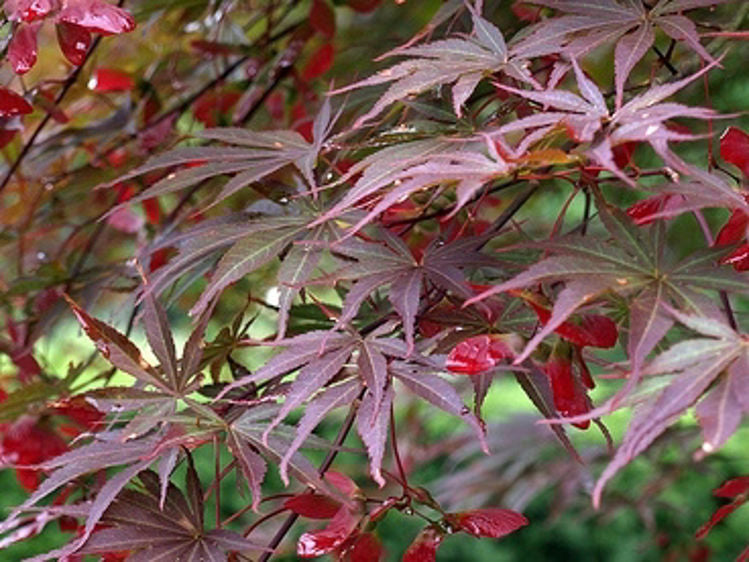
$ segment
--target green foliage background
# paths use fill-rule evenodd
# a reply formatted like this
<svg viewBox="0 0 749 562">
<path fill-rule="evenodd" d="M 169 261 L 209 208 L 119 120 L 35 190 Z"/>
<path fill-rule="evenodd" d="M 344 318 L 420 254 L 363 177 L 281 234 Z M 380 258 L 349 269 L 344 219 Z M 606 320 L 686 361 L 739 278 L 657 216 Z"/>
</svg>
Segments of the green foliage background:
<svg viewBox="0 0 749 562">
<path fill-rule="evenodd" d="M 570 507 L 554 516 L 554 495 L 548 490 L 532 501 L 525 511 L 532 525 L 500 541 L 471 539 L 463 535 L 447 539 L 437 556 L 440 562 L 473 560 L 480 562 L 559 560 L 622 562 L 643 562 L 663 560 L 668 550 L 673 560 L 687 560 L 694 533 L 720 503 L 710 493 L 726 479 L 749 472 L 749 429 L 737 433 L 721 452 L 709 458 L 709 463 L 683 462 L 700 443 L 699 435 L 693 434 L 691 450 L 665 450 L 630 464 L 610 486 L 604 501 L 616 502 L 623 497 L 641 499 L 641 514 L 626 506 L 605 517 L 594 513 L 586 496 L 579 497 Z M 361 16 L 342 11 L 336 40 L 339 54 L 330 78 L 338 86 L 370 73 L 374 56 L 406 40 L 427 22 L 440 2 L 436 0 L 418 0 L 398 6 L 389 1 L 373 15 Z M 727 58 L 725 71 L 713 73 L 710 84 L 713 107 L 723 112 L 743 111 L 739 123 L 748 126 L 749 74 L 744 70 L 749 53 L 745 45 L 732 46 L 745 54 Z M 39 345 L 43 356 L 48 359 L 49 372 L 64 373 L 68 363 L 84 360 L 93 348 L 72 323 L 66 322 Z M 749 527 L 749 507 L 745 507 L 717 527 L 704 542 L 712 549 L 716 560 L 732 560 L 745 545 Z M 490 421 L 507 418 L 512 413 L 533 411 L 531 405 L 513 381 L 505 380 L 494 386 L 484 410 Z M 418 521 L 392 512 L 377 528 L 389 554 L 389 560 L 398 560 L 421 526 Z M 69 535 L 62 534 L 53 523 L 42 535 L 0 552 L 0 560 L 12 562 L 47 550 L 66 541 Z M 566 193 L 548 193 L 526 208 L 517 220 L 529 218 L 551 224 Z M 680 252 L 687 253 L 700 243 L 692 217 L 682 217 L 671 224 L 668 236 Z M 0 507 L 5 508 L 21 503 L 26 495 L 17 484 L 12 470 L 1 470 L 0 475 Z M 434 412 L 426 432 L 435 443 L 455 432 L 455 423 L 445 415 Z M 428 485 L 450 469 L 445 457 L 416 470 L 413 483 Z M 600 53 L 586 69 L 602 83 L 611 82 L 610 53 Z M 243 507 L 246 502 L 235 491 L 230 477 L 223 484 L 223 499 L 226 516 Z M 213 458 L 210 445 L 194 452 L 200 473 L 211 475 Z M 335 465 L 362 474 L 361 458 L 342 454 Z M 513 20 L 509 11 L 502 6 L 492 19 L 502 27 Z M 626 417 L 616 415 L 610 425 L 615 436 L 622 434 Z M 134 11 L 141 17 L 169 2 L 152 2 Z M 568 218 L 572 223 L 582 217 L 582 200 L 571 206 Z M 370 101 L 373 92 L 354 93 L 350 98 L 353 105 Z M 670 480 L 664 488 L 651 495 L 650 486 L 666 476 Z M 701 84 L 696 84 L 688 90 L 698 104 L 701 99 Z M 285 491 L 275 475 L 268 489 L 270 493 Z M 705 156 L 688 149 L 684 156 L 693 161 L 703 161 Z M 600 440 L 600 436 L 591 430 L 594 435 L 577 433 L 578 441 Z M 712 224 L 724 220 L 726 215 L 720 212 L 707 215 Z M 737 314 L 747 314 L 748 303 L 737 299 Z M 621 204 L 633 202 L 632 194 L 620 189 Z M 90 369 L 92 375 L 105 364 L 99 360 Z M 244 352 L 249 364 L 263 361 Z M 404 412 L 399 411 L 397 425 L 405 424 Z M 337 429 L 332 425 L 323 427 L 332 437 Z M 685 431 L 696 427 L 688 420 L 682 424 Z M 292 553 L 278 560 L 297 560 Z M 218 313 L 229 314 L 230 304 Z M 361 479 L 362 486 L 371 485 L 365 477 Z M 360 446 L 354 438 L 350 446 Z"/>
</svg>

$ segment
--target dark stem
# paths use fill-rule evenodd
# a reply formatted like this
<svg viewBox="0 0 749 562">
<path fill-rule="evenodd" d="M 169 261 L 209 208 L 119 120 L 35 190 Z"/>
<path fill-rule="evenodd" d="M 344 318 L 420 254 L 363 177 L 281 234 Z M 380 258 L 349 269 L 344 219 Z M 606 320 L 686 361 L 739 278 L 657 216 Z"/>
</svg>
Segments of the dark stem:
<svg viewBox="0 0 749 562">
<path fill-rule="evenodd" d="M 738 332 L 738 325 L 730 300 L 726 291 L 722 289 L 719 293 L 721 301 L 723 305 L 725 314 L 728 322 L 732 329 Z"/>
<path fill-rule="evenodd" d="M 525 190 L 513 199 L 508 206 L 487 230 L 487 233 L 497 234 L 514 216 L 533 195 L 541 185 L 537 182 L 533 182 L 528 185 Z"/>
<path fill-rule="evenodd" d="M 222 525 L 221 520 L 221 488 L 220 481 L 216 478 L 215 495 L 215 512 L 214 510 L 216 528 L 220 529 Z M 217 477 L 221 472 L 220 451 L 218 437 L 214 436 L 213 442 L 214 454 L 214 473 Z"/>
<path fill-rule="evenodd" d="M 588 190 L 584 190 L 584 198 L 585 196 L 584 204 L 584 208 L 583 219 L 580 228 L 581 236 L 585 236 L 587 232 L 588 223 L 590 219 L 591 203 L 591 198 L 590 194 Z"/>
<path fill-rule="evenodd" d="M 390 434 L 394 457 L 400 478 L 400 482 L 404 489 L 404 494 L 407 492 L 408 484 L 407 478 L 399 452 L 397 445 L 397 435 L 395 429 L 395 420 L 393 407 L 391 403 L 390 410 Z"/>
<path fill-rule="evenodd" d="M 669 71 L 673 76 L 678 76 L 679 72 L 678 71 L 669 60 L 672 49 L 669 49 L 667 54 L 662 53 L 657 46 L 653 46 L 652 48 L 657 55 L 660 61 Z"/>
</svg>

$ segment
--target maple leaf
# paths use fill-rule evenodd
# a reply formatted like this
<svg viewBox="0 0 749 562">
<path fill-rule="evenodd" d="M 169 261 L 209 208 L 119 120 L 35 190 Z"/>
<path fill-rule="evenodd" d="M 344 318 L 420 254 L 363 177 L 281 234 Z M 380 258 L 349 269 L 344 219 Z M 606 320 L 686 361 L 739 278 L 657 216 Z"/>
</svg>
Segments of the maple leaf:
<svg viewBox="0 0 749 562">
<path fill-rule="evenodd" d="M 234 249 L 213 279 L 215 284 L 205 290 L 218 294 L 225 286 L 271 261 L 302 232 L 308 219 L 292 212 L 288 215 L 264 216 L 262 221 L 257 215 L 246 213 L 231 214 L 217 219 L 203 221 L 196 226 L 180 232 L 172 232 L 154 244 L 144 252 L 153 255 L 167 247 L 179 252 L 167 264 L 157 269 L 144 289 L 145 293 L 160 294 L 179 277 L 203 265 L 219 252 L 227 253 Z M 210 300 L 209 296 L 200 303 L 201 311 Z"/>
<path fill-rule="evenodd" d="M 452 372 L 473 375 L 481 373 L 493 368 L 501 361 L 514 358 L 518 351 L 519 345 L 522 341 L 514 334 L 491 334 L 474 336 L 463 340 L 450 351 L 446 361 L 446 369 Z"/>
<path fill-rule="evenodd" d="M 109 68 L 97 68 L 87 86 L 94 91 L 105 92 L 130 91 L 135 88 L 135 83 L 130 74 L 120 70 Z"/>
<path fill-rule="evenodd" d="M 328 72 L 332 66 L 335 56 L 335 46 L 330 43 L 326 43 L 321 46 L 311 55 L 309 60 L 302 70 L 302 77 L 305 82 L 310 82 Z"/>
<path fill-rule="evenodd" d="M 352 501 L 339 506 L 332 515 L 329 524 L 324 528 L 316 531 L 306 532 L 299 537 L 297 544 L 297 554 L 303 558 L 309 558 L 336 552 L 339 559 L 345 559 L 345 552 L 352 554 L 351 549 L 362 536 L 355 532 L 363 515 L 362 510 L 363 504 L 354 500 L 361 497 L 361 491 L 358 487 L 348 476 L 336 471 L 327 471 L 324 478 L 345 497 Z M 375 540 L 365 541 L 376 548 L 379 543 Z M 319 507 L 314 509 L 315 518 L 319 517 L 320 511 Z M 292 505 L 300 505 L 292 500 Z M 298 497 L 310 496 L 308 493 Z M 307 507 L 312 507 L 307 500 Z"/>
<path fill-rule="evenodd" d="M 675 131 L 668 127 L 665 122 L 676 117 L 699 119 L 714 119 L 720 116 L 709 108 L 692 107 L 673 102 L 661 102 L 710 70 L 718 61 L 711 63 L 692 75 L 677 81 L 653 87 L 634 97 L 612 113 L 608 108 L 604 97 L 594 82 L 586 76 L 574 58 L 572 62 L 580 95 L 561 89 L 538 91 L 522 90 L 499 84 L 499 88 L 552 108 L 508 123 L 486 134 L 516 158 L 522 157 L 532 145 L 557 128 L 560 124 L 566 128 L 576 142 L 591 144 L 583 150 L 585 155 L 632 187 L 635 187 L 633 180 L 621 171 L 616 163 L 613 150 L 616 146 L 634 142 L 648 143 L 668 166 L 688 174 L 693 173 L 694 168 L 685 163 L 669 149 L 668 142 L 677 141 L 697 140 L 698 136 Z M 513 150 L 504 139 L 506 132 L 534 130 L 527 134 Z"/>
<path fill-rule="evenodd" d="M 391 367 L 392 373 L 411 391 L 434 406 L 452 415 L 463 419 L 474 431 L 480 442 L 482 449 L 488 455 L 488 446 L 486 442 L 485 428 L 482 421 L 466 407 L 460 396 L 452 385 L 436 374 L 438 370 L 428 365 L 423 365 L 394 361 Z"/>
<path fill-rule="evenodd" d="M 181 361 L 177 360 L 174 341 L 165 311 L 154 295 L 150 294 L 144 298 L 143 322 L 148 342 L 160 364 L 159 368 L 152 367 L 143 358 L 139 350 L 130 340 L 113 328 L 91 316 L 65 295 L 77 319 L 104 357 L 115 367 L 135 377 L 140 382 L 133 388 L 110 388 L 92 391 L 86 394 L 97 406 L 109 411 L 129 410 L 136 413 L 121 429 L 125 440 L 134 439 L 151 432 L 156 427 L 166 428 L 180 401 L 184 401 L 190 410 L 215 421 L 215 415 L 207 408 L 187 397 L 200 386 L 200 365 L 202 354 L 202 338 L 212 311 L 212 306 L 208 307 L 197 323 L 195 328 L 186 341 Z M 177 447 L 184 442 L 178 439 L 171 446 Z M 161 444 L 159 450 L 168 448 Z"/>
<path fill-rule="evenodd" d="M 749 135 L 740 129 L 733 127 L 728 127 L 721 136 L 720 141 L 720 151 L 722 159 L 741 169 L 745 177 L 749 178 Z"/>
<path fill-rule="evenodd" d="M 297 543 L 297 553 L 300 558 L 313 558 L 333 552 L 340 548 L 358 525 L 359 517 L 354 513 L 345 507 L 341 507 L 337 512 L 330 522 L 328 526 L 321 530 L 312 532 L 307 532 L 301 535 Z"/>
<path fill-rule="evenodd" d="M 599 215 L 611 239 L 606 241 L 589 236 L 569 236 L 531 246 L 551 252 L 551 256 L 540 260 L 524 272 L 488 290 L 467 302 L 477 301 L 494 294 L 556 281 L 565 281 L 565 286 L 558 294 L 550 315 L 543 328 L 535 334 L 515 360 L 516 365 L 524 361 L 545 338 L 560 327 L 577 309 L 609 291 L 623 295 L 634 295 L 629 311 L 629 328 L 628 351 L 632 371 L 627 383 L 614 404 L 628 394 L 640 380 L 640 369 L 646 357 L 670 328 L 674 321 L 661 308 L 661 303 L 673 303 L 708 315 L 717 311 L 714 304 L 699 293 L 699 289 L 721 289 L 729 291 L 746 291 L 745 281 L 738 273 L 715 271 L 712 262 L 720 253 L 715 250 L 699 250 L 679 262 L 661 254 L 656 242 L 659 231 L 654 226 L 646 238 L 621 211 L 598 199 Z"/>
<path fill-rule="evenodd" d="M 637 202 L 627 209 L 627 213 L 637 225 L 647 225 L 658 219 L 670 219 L 684 213 L 710 207 L 720 207 L 733 209 L 731 218 L 717 237 L 716 244 L 720 246 L 737 242 L 743 237 L 743 219 L 749 211 L 746 195 L 734 189 L 721 177 L 713 173 L 706 173 L 690 166 L 693 175 L 678 182 L 671 182 L 658 187 L 658 194 Z"/>
<path fill-rule="evenodd" d="M 299 448 L 318 424 L 332 409 L 346 405 L 361 394 L 362 386 L 366 387 L 357 416 L 357 428 L 367 448 L 370 459 L 370 471 L 375 481 L 382 486 L 386 483 L 379 472 L 388 435 L 390 405 L 393 399 L 391 377 L 396 377 L 420 397 L 470 424 L 483 441 L 484 433 L 475 415 L 468 410 L 453 387 L 434 373 L 439 371 L 439 364 L 409 351 L 403 340 L 385 336 L 394 329 L 392 323 L 382 326 L 362 338 L 352 334 L 321 331 L 314 331 L 275 342 L 274 345 L 288 348 L 269 360 L 264 366 L 226 386 L 216 398 L 220 399 L 233 389 L 278 378 L 300 369 L 285 394 L 285 402 L 274 414 L 274 419 L 263 427 L 261 436 L 264 443 L 271 433 L 292 410 L 307 402 L 304 415 L 280 459 L 279 469 L 284 482 L 288 482 L 287 467 Z M 339 375 L 344 366 L 352 360 L 356 362 L 358 377 L 352 379 L 350 374 Z"/>
<path fill-rule="evenodd" d="M 604 486 L 620 469 L 641 453 L 661 434 L 699 400 L 696 411 L 705 439 L 703 450 L 708 453 L 716 450 L 735 432 L 743 415 L 749 413 L 749 404 L 745 390 L 749 381 L 749 352 L 746 345 L 746 335 L 739 333 L 714 317 L 690 315 L 671 310 L 671 314 L 682 324 L 704 337 L 683 340 L 675 344 L 648 363 L 643 370 L 648 377 L 669 375 L 672 379 L 665 388 L 636 406 L 632 420 L 614 457 L 597 481 L 593 494 L 594 505 L 599 505 Z M 716 380 L 717 385 L 708 390 Z"/>
<path fill-rule="evenodd" d="M 591 402 L 586 393 L 582 383 L 573 373 L 572 350 L 566 345 L 555 345 L 551 354 L 542 368 L 548 377 L 552 391 L 554 405 L 558 413 L 564 417 L 573 417 L 585 414 L 590 411 Z M 573 424 L 582 429 L 587 429 L 590 421 L 586 420 Z"/>
<path fill-rule="evenodd" d="M 203 516 L 203 490 L 189 454 L 186 477 L 186 495 L 170 482 L 166 494 L 167 501 L 162 505 L 159 500 L 160 488 L 158 475 L 151 471 L 143 471 L 137 476 L 143 485 L 142 491 L 128 490 L 121 491 L 104 513 L 101 520 L 107 527 L 92 534 L 79 551 L 81 555 L 124 550 L 133 551 L 135 557 L 142 556 L 145 550 L 150 560 L 169 559 L 189 561 L 214 560 L 226 560 L 227 552 L 266 551 L 265 547 L 257 544 L 232 531 L 221 529 L 209 530 L 205 528 Z"/>
<path fill-rule="evenodd" d="M 361 175 L 343 197 L 313 222 L 313 226 L 338 217 L 344 213 L 366 202 L 368 206 L 366 213 L 347 230 L 347 236 L 351 236 L 383 212 L 413 194 L 432 187 L 437 187 L 444 191 L 448 188 L 454 189 L 456 201 L 449 216 L 453 216 L 489 182 L 506 176 L 514 169 L 498 153 L 494 144 L 485 140 L 466 139 L 462 140 L 438 137 L 410 142 L 405 144 L 385 148 L 364 158 L 349 169 L 345 175 L 326 187 L 332 187 Z M 374 204 L 369 204 L 376 197 Z"/>
<path fill-rule="evenodd" d="M 235 174 L 214 198 L 212 206 L 290 164 L 301 174 L 311 190 L 317 186 L 313 173 L 319 153 L 335 122 L 335 118 L 331 114 L 330 102 L 326 100 L 315 119 L 313 126 L 313 142 L 307 142 L 298 132 L 289 130 L 253 131 L 232 127 L 208 128 L 195 134 L 200 139 L 224 143 L 230 146 L 180 147 L 154 157 L 141 166 L 102 187 L 107 187 L 155 171 L 198 163 L 201 165 L 182 168 L 172 172 L 122 205 L 133 203 L 186 188 L 206 180 L 230 174 Z"/>
<path fill-rule="evenodd" d="M 37 33 L 41 23 L 34 23 L 32 24 L 20 24 L 14 32 L 10 43 L 8 47 L 8 58 L 15 73 L 18 74 L 24 74 L 30 70 L 35 64 L 37 60 Z"/>
<path fill-rule="evenodd" d="M 335 12 L 325 0 L 313 0 L 309 16 L 310 25 L 319 33 L 330 40 L 334 37 L 336 29 L 335 16 Z"/>
<path fill-rule="evenodd" d="M 349 540 L 342 548 L 341 560 L 344 562 L 381 562 L 385 557 L 385 551 L 381 542 L 373 533 L 362 533 L 355 536 L 354 540 Z"/>
<path fill-rule="evenodd" d="M 59 46 L 66 59 L 72 64 L 78 66 L 82 65 L 93 40 L 91 33 L 87 29 L 75 24 L 66 22 L 60 22 L 56 27 L 56 32 Z"/>
<path fill-rule="evenodd" d="M 77 25 L 90 31 L 104 35 L 118 34 L 130 32 L 135 28 L 135 22 L 126 11 L 103 0 L 66 0 L 56 17 L 56 21 Z"/>
<path fill-rule="evenodd" d="M 60 549 L 42 554 L 31 559 L 35 562 L 59 558 L 73 553 L 90 537 L 105 510 L 128 482 L 157 459 L 150 458 L 143 460 L 153 448 L 156 441 L 156 436 L 124 442 L 122 433 L 115 432 L 105 435 L 100 433 L 98 439 L 43 462 L 38 467 L 51 473 L 25 502 L 13 509 L 9 516 L 0 525 L 0 533 L 8 531 L 16 525 L 20 514 L 33 508 L 44 498 L 61 487 L 88 473 L 116 466 L 125 467 L 101 486 L 88 510 L 85 526 L 80 536 Z"/>
<path fill-rule="evenodd" d="M 323 481 L 310 461 L 298 451 L 300 446 L 313 446 L 317 448 L 330 448 L 330 444 L 324 440 L 308 435 L 305 440 L 290 451 L 291 446 L 297 434 L 296 428 L 281 424 L 277 419 L 281 407 L 275 404 L 262 402 L 251 407 L 234 408 L 226 415 L 232 420 L 227 431 L 227 442 L 231 449 L 237 456 L 241 473 L 245 479 L 253 496 L 253 509 L 257 510 L 261 497 L 261 486 L 267 471 L 266 460 L 277 466 L 284 460 L 284 475 L 290 474 L 303 484 L 338 501 L 342 499 L 340 495 Z"/>
<path fill-rule="evenodd" d="M 624 88 L 627 78 L 633 69 L 655 42 L 654 27 L 658 28 L 673 40 L 684 42 L 706 62 L 715 62 L 700 42 L 700 37 L 695 24 L 682 13 L 697 8 L 711 6 L 725 1 L 700 0 L 685 2 L 681 0 L 659 0 L 652 8 L 639 1 L 604 0 L 593 2 L 586 0 L 529 0 L 529 3 L 553 8 L 566 15 L 547 19 L 537 24 L 510 48 L 510 53 L 525 58 L 562 53 L 578 59 L 603 43 L 616 42 L 614 57 L 616 108 L 621 106 Z"/>
<path fill-rule="evenodd" d="M 502 71 L 515 78 L 532 82 L 532 78 L 524 68 L 521 61 L 509 58 L 506 44 L 501 32 L 492 24 L 473 11 L 473 35 L 466 37 L 453 37 L 416 46 L 407 46 L 387 54 L 386 56 L 404 56 L 410 58 L 359 82 L 331 91 L 328 95 L 333 95 L 367 86 L 392 83 L 387 90 L 368 111 L 355 122 L 354 129 L 359 127 L 379 114 L 389 105 L 396 101 L 413 96 L 441 84 L 452 84 L 453 108 L 459 118 L 462 113 L 462 107 L 482 79 L 486 76 Z"/>
<path fill-rule="evenodd" d="M 59 0 L 5 0 L 3 8 L 10 21 L 18 21 L 31 22 L 37 19 L 43 18 L 53 10 L 59 8 Z"/>
<path fill-rule="evenodd" d="M 291 497 L 283 503 L 283 506 L 297 514 L 312 519 L 330 519 L 337 513 L 340 508 L 340 503 L 324 495 L 312 493 L 304 493 Z"/>
<path fill-rule="evenodd" d="M 401 319 L 406 342 L 410 352 L 414 346 L 415 324 L 424 287 L 431 285 L 445 292 L 464 298 L 470 297 L 473 293 L 467 283 L 463 270 L 468 267 L 495 264 L 493 259 L 480 253 L 480 249 L 488 238 L 467 236 L 447 243 L 437 239 L 427 247 L 421 259 L 417 259 L 405 243 L 386 229 L 378 229 L 373 232 L 374 242 L 366 242 L 352 237 L 338 242 L 334 246 L 334 254 L 356 262 L 352 264 L 346 264 L 326 277 L 337 281 L 355 281 L 345 297 L 340 315 L 336 322 L 335 330 L 348 325 L 356 316 L 362 304 L 380 287 L 390 285 L 388 299 Z"/>
</svg>

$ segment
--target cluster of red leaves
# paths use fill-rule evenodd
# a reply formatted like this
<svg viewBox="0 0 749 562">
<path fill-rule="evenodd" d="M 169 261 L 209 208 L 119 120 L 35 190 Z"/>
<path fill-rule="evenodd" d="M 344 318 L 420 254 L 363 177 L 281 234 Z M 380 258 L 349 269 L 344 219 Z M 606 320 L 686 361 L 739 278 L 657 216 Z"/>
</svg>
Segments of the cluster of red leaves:
<svg viewBox="0 0 749 562">
<path fill-rule="evenodd" d="M 515 531 L 529 523 L 527 519 L 521 514 L 511 510 L 495 508 L 473 510 L 446 515 L 445 522 L 454 530 L 464 532 L 476 537 L 495 538 L 500 538 Z M 436 553 L 446 534 L 443 529 L 435 525 L 430 525 L 420 532 L 404 554 L 403 562 L 434 562 L 436 558 Z"/>
<path fill-rule="evenodd" d="M 731 502 L 720 507 L 716 510 L 708 522 L 707 522 L 698 529 L 695 535 L 697 539 L 703 539 L 710 532 L 712 528 L 726 517 L 735 511 L 749 500 L 749 476 L 744 476 L 725 481 L 719 488 L 715 489 L 713 493 L 715 497 L 730 499 Z M 746 562 L 749 558 L 749 546 L 737 557 L 737 562 Z"/>
<path fill-rule="evenodd" d="M 616 344 L 618 337 L 617 325 L 606 316 L 595 314 L 579 314 L 559 325 L 554 332 L 563 339 L 554 346 L 547 360 L 541 367 L 546 374 L 552 391 L 555 407 L 561 416 L 572 417 L 590 412 L 591 403 L 586 390 L 594 388 L 595 384 L 580 351 L 585 347 L 609 348 Z M 452 349 L 447 358 L 446 367 L 451 372 L 470 375 L 475 375 L 491 370 L 503 361 L 515 358 L 518 353 L 517 336 L 508 334 L 492 334 L 475 336 L 462 341 Z M 542 325 L 546 325 L 551 317 L 551 310 L 543 295 L 526 291 L 510 291 L 520 297 L 532 308 Z M 589 420 L 573 424 L 585 430 L 589 425 Z"/>
<path fill-rule="evenodd" d="M 730 264 L 738 271 L 745 271 L 749 269 L 749 237 L 747 233 L 749 228 L 749 216 L 741 210 L 734 210 L 728 220 L 719 233 L 716 239 L 716 245 L 730 245 L 744 241 L 740 246 L 721 259 L 721 263 Z M 721 137 L 720 146 L 721 156 L 725 161 L 738 167 L 747 179 L 749 176 L 749 136 L 743 131 L 734 127 L 729 127 Z M 749 200 L 749 192 L 743 195 Z"/>
<path fill-rule="evenodd" d="M 342 473 L 330 471 L 325 474 L 325 479 L 351 501 L 345 505 L 327 496 L 311 493 L 299 494 L 285 501 L 284 507 L 301 516 L 317 520 L 330 520 L 327 526 L 322 529 L 301 534 L 297 544 L 297 555 L 302 558 L 311 558 L 328 554 L 335 556 L 337 560 L 352 562 L 376 562 L 384 558 L 384 549 L 376 536 L 363 528 L 366 524 L 364 506 L 356 499 L 362 497 L 359 489 L 353 481 Z"/>
<path fill-rule="evenodd" d="M 17 465 L 16 475 L 20 484 L 30 492 L 35 490 L 41 482 L 41 471 L 32 467 L 63 453 L 68 449 L 67 442 L 63 436 L 75 437 L 83 431 L 95 431 L 100 429 L 104 415 L 82 398 L 70 398 L 50 404 L 44 414 L 37 416 L 23 416 L 11 424 L 0 424 L 0 456 L 5 464 Z M 8 397 L 4 391 L 0 391 L 0 403 Z"/>
<path fill-rule="evenodd" d="M 378 562 L 384 559 L 385 551 L 378 538 L 371 532 L 371 528 L 388 510 L 405 505 L 396 498 L 389 498 L 366 514 L 364 504 L 358 500 L 363 496 L 354 482 L 342 473 L 330 471 L 324 477 L 345 496 L 351 500 L 351 504 L 343 504 L 329 497 L 315 493 L 307 493 L 296 495 L 285 501 L 284 507 L 301 516 L 317 520 L 330 520 L 329 524 L 321 530 L 303 533 L 297 542 L 297 554 L 302 558 L 311 558 L 328 554 L 335 556 L 336 560 L 348 562 Z M 528 520 L 521 514 L 508 509 L 490 508 L 448 514 L 444 516 L 443 525 L 430 525 L 420 532 L 404 554 L 403 562 L 434 562 L 438 548 L 447 532 L 448 527 L 477 537 L 500 538 L 528 524 Z"/>
<path fill-rule="evenodd" d="M 504 334 L 492 334 L 475 336 L 462 341 L 451 350 L 446 361 L 446 368 L 451 372 L 469 375 L 475 375 L 490 370 L 506 359 L 512 359 L 517 351 L 510 338 L 515 336 Z"/>
<path fill-rule="evenodd" d="M 747 232 L 749 228 L 749 217 L 742 209 L 734 209 L 729 218 L 717 235 L 715 242 L 716 246 L 740 245 L 720 260 L 720 264 L 730 264 L 738 271 L 749 271 L 749 244 Z M 749 178 L 749 135 L 736 127 L 728 127 L 720 138 L 720 152 L 723 160 L 739 168 L 743 174 L 745 178 Z M 656 215 L 660 214 L 671 206 L 678 207 L 680 196 L 667 193 L 653 196 L 635 203 L 627 210 L 627 214 L 632 218 L 635 223 L 641 226 L 649 224 L 655 220 Z M 749 201 L 749 193 L 744 192 L 744 198 Z"/>
<path fill-rule="evenodd" d="M 237 90 L 223 89 L 225 90 L 214 91 L 208 92 L 200 97 L 195 103 L 193 111 L 194 117 L 206 127 L 214 127 L 222 123 L 225 117 L 237 103 L 241 97 L 241 93 Z"/>
<path fill-rule="evenodd" d="M 111 35 L 131 32 L 136 24 L 128 12 L 103 0 L 6 0 L 4 7 L 8 19 L 15 22 L 13 34 L 8 47 L 8 58 L 14 71 L 18 74 L 25 74 L 36 64 L 38 54 L 37 35 L 44 20 L 50 20 L 55 24 L 59 46 L 66 59 L 72 64 L 77 66 L 83 63 L 92 41 L 92 34 Z"/>
</svg>

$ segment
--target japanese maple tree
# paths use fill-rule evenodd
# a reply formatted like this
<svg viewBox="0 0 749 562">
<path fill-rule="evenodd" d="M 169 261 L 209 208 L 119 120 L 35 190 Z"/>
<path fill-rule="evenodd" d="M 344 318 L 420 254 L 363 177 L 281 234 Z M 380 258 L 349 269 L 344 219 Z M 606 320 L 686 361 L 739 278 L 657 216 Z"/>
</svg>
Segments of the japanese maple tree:
<svg viewBox="0 0 749 562">
<path fill-rule="evenodd" d="M 547 489 L 581 499 L 603 513 L 647 498 L 617 500 L 609 491 L 636 458 L 649 458 L 660 471 L 654 450 L 674 443 L 681 462 L 710 467 L 716 453 L 745 429 L 749 404 L 749 326 L 746 321 L 749 260 L 749 139 L 743 107 L 718 108 L 711 91 L 747 56 L 747 3 L 739 0 L 564 0 L 405 2 L 386 0 L 147 1 L 143 0 L 6 0 L 2 5 L 0 112 L 0 462 L 29 494 L 0 521 L 0 549 L 13 548 L 56 522 L 70 540 L 29 560 L 268 560 L 285 553 L 347 561 L 434 562 L 448 536 L 510 541 L 541 523 L 524 509 Z M 700 541 L 747 500 L 747 474 L 732 474 L 714 494 L 729 499 L 701 528 L 689 529 L 689 557 L 710 555 Z M 495 407 L 494 396 L 518 389 L 535 415 L 509 422 Z M 394 516 L 420 522 L 401 551 L 393 553 L 384 530 Z M 446 439 L 435 439 L 428 429 L 435 416 L 457 421 Z M 421 470 L 429 461 L 448 468 L 432 487 Z M 718 557 L 747 559 L 747 544 L 732 544 Z M 630 415 L 621 432 L 607 429 L 620 412 Z M 704 482 L 704 497 L 721 482 Z"/>
</svg>

